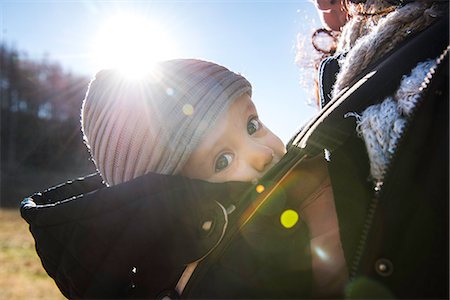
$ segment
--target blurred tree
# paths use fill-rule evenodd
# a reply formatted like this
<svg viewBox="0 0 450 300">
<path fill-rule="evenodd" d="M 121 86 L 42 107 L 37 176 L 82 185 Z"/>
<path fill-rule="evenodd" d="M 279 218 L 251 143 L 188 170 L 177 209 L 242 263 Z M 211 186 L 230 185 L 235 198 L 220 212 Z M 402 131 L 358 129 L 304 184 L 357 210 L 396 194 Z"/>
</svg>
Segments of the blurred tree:
<svg viewBox="0 0 450 300">
<path fill-rule="evenodd" d="M 0 94 L 1 120 L 0 167 L 1 171 L 0 184 L 0 206 L 18 205 L 20 198 L 66 179 L 71 176 L 78 176 L 95 171 L 86 148 L 83 144 L 80 126 L 80 111 L 83 98 L 85 94 L 89 78 L 75 75 L 69 72 L 65 72 L 59 64 L 46 58 L 38 62 L 28 59 L 25 53 L 19 53 L 15 48 L 9 48 L 5 43 L 0 43 Z"/>
</svg>

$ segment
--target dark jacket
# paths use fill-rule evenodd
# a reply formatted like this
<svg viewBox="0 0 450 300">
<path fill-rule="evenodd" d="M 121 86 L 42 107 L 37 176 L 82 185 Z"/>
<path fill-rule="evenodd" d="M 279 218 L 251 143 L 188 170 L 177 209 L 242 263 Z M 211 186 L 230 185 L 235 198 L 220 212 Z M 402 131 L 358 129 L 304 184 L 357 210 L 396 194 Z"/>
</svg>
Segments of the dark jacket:
<svg viewBox="0 0 450 300">
<path fill-rule="evenodd" d="M 149 174 L 123 184 L 106 188 L 98 174 L 94 174 L 85 178 L 78 179 L 36 194 L 22 202 L 21 214 L 30 225 L 30 229 L 36 241 L 36 249 L 48 274 L 53 278 L 63 294 L 69 298 L 154 298 L 163 291 L 172 289 L 183 271 L 185 265 L 202 257 L 212 250 L 220 240 L 227 221 L 222 208 L 216 201 L 220 200 L 223 205 L 230 206 L 239 198 L 246 185 L 240 183 L 219 185 L 192 180 L 177 176 L 167 176 L 156 174 Z M 202 230 L 202 223 L 213 220 L 212 228 L 208 231 Z"/>
<path fill-rule="evenodd" d="M 296 208 L 301 200 L 291 196 L 289 189 L 306 178 L 297 165 L 304 159 L 323 154 L 324 148 L 331 154 L 328 168 L 333 190 L 344 252 L 351 278 L 344 292 L 335 297 L 374 298 L 392 297 L 405 298 L 448 298 L 448 187 L 448 55 L 444 56 L 432 77 L 426 82 L 418 106 L 398 147 L 382 186 L 374 187 L 369 178 L 369 164 L 364 143 L 355 130 L 355 119 L 343 117 L 348 112 L 360 112 L 395 92 L 402 77 L 421 61 L 439 56 L 448 45 L 448 17 L 410 39 L 373 64 L 347 92 L 333 100 L 324 100 L 325 108 L 290 142 L 288 153 L 258 184 L 264 187 L 263 193 L 253 185 L 238 183 L 215 184 L 173 176 L 150 174 L 107 189 L 96 175 L 54 188 L 24 200 L 21 211 L 36 241 L 36 248 L 45 268 L 66 297 L 73 298 L 149 298 L 178 297 L 174 288 L 186 264 L 201 259 L 181 296 L 188 298 L 312 298 L 311 260 L 308 228 L 302 219 L 290 229 L 283 228 L 279 223 L 280 214 L 287 209 Z M 323 94 L 327 94 L 327 78 L 333 80 L 336 68 L 332 59 L 322 67 Z M 206 229 L 201 225 L 210 220 L 214 224 Z"/>
<path fill-rule="evenodd" d="M 409 298 L 449 298 L 449 161 L 448 44 L 448 16 L 407 41 L 380 60 L 372 64 L 354 85 L 339 98 L 330 102 L 327 96 L 339 66 L 332 57 L 322 64 L 322 102 L 325 106 L 319 116 L 292 142 L 300 147 L 326 149 L 331 152 L 329 167 L 343 245 L 351 280 L 346 292 L 355 298 L 384 297 Z M 406 128 L 388 167 L 383 181 L 374 186 L 369 177 L 369 160 L 364 142 L 355 132 L 355 119 L 343 117 L 349 112 L 361 113 L 367 106 L 378 103 L 395 92 L 403 75 L 407 74 L 420 62 L 441 56 L 436 71 L 431 73 L 423 80 L 420 98 L 413 114 L 408 120 Z"/>
</svg>

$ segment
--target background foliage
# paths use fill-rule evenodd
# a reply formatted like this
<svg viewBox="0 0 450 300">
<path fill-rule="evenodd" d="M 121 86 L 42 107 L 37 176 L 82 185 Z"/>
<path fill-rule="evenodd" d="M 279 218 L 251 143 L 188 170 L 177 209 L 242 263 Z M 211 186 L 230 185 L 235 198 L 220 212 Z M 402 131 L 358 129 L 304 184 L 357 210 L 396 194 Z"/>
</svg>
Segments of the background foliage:
<svg viewBox="0 0 450 300">
<path fill-rule="evenodd" d="M 0 104 L 1 110 L 0 119 L 1 123 L 0 132 L 1 137 L 0 150 L 0 206 L 18 206 L 23 197 L 70 179 L 88 174 L 95 171 L 93 164 L 89 159 L 89 154 L 83 142 L 80 127 L 80 112 L 82 101 L 86 92 L 89 78 L 65 72 L 59 64 L 44 58 L 40 61 L 33 61 L 27 58 L 27 55 L 5 44 L 0 44 Z"/>
</svg>

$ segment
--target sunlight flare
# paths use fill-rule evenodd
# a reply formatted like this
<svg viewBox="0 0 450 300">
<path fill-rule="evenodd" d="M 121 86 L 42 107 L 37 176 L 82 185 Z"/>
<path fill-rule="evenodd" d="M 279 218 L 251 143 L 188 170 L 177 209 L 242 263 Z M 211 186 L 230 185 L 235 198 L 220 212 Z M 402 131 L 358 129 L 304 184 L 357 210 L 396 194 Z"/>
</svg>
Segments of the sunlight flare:
<svg viewBox="0 0 450 300">
<path fill-rule="evenodd" d="M 296 211 L 289 209 L 283 212 L 280 217 L 280 222 L 284 228 L 285 227 L 287 229 L 291 228 L 296 225 L 299 219 L 298 213 Z"/>
<path fill-rule="evenodd" d="M 97 34 L 94 43 L 94 58 L 97 69 L 116 68 L 122 70 L 128 77 L 137 78 L 147 73 L 155 62 L 174 57 L 175 51 L 175 46 L 165 29 L 159 24 L 150 21 L 137 15 L 128 15 L 124 14 L 112 17 L 103 24 Z"/>
</svg>

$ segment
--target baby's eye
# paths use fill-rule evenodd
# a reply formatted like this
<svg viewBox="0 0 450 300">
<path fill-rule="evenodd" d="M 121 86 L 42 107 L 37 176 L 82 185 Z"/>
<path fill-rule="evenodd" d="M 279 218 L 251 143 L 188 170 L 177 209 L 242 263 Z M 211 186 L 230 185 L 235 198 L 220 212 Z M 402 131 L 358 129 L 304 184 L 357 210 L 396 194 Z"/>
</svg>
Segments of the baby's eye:
<svg viewBox="0 0 450 300">
<path fill-rule="evenodd" d="M 259 130 L 261 125 L 257 117 L 254 117 L 248 121 L 247 126 L 247 131 L 249 135 L 253 135 L 255 132 Z"/>
<path fill-rule="evenodd" d="M 229 153 L 224 153 L 226 154 L 221 154 L 217 159 L 215 163 L 215 171 L 216 173 L 221 171 L 227 168 L 231 163 L 233 159 L 233 155 Z"/>
</svg>

